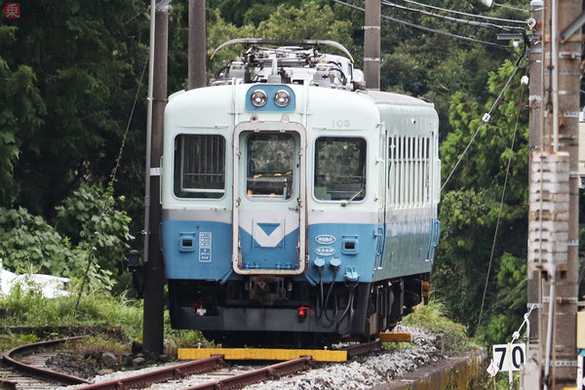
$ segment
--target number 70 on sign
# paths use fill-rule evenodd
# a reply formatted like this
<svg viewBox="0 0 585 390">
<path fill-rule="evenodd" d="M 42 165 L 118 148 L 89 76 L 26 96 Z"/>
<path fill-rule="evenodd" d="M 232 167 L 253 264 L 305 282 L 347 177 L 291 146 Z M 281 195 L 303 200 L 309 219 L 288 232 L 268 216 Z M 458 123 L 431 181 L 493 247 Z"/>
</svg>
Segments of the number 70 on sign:
<svg viewBox="0 0 585 390">
<path fill-rule="evenodd" d="M 518 371 L 520 367 L 525 361 L 526 352 L 525 349 L 525 344 L 500 344 L 498 345 L 493 345 L 493 364 L 495 363 L 498 371 Z"/>
</svg>

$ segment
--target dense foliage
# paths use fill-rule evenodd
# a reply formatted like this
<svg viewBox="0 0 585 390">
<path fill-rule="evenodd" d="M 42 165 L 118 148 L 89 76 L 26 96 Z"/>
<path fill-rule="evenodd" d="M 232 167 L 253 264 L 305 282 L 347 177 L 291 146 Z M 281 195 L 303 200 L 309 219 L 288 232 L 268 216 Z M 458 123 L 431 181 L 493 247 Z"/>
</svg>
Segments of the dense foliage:
<svg viewBox="0 0 585 390">
<path fill-rule="evenodd" d="M 148 49 L 148 1 L 132 0 L 113 2 L 32 0 L 22 4 L 21 19 L 2 19 L 0 26 L 0 244 L 0 255 L 9 269 L 21 271 L 25 269 L 78 276 L 84 272 L 90 250 L 97 272 L 107 272 L 117 281 L 120 261 L 129 246 L 140 247 L 131 237 L 138 236 L 141 227 L 146 79 L 142 76 Z M 528 94 L 518 80 L 525 73 L 523 68 L 518 71 L 493 112 L 491 122 L 483 127 L 443 192 L 440 215 L 444 227 L 432 282 L 435 296 L 460 321 L 490 340 L 507 339 L 523 315 L 526 244 L 527 113 L 525 106 Z M 472 26 L 383 5 L 382 13 L 395 19 L 383 20 L 381 89 L 423 97 L 435 102 L 441 118 L 443 177 L 447 177 L 517 65 L 522 53 L 496 40 L 497 30 Z M 329 0 L 207 0 L 207 54 L 225 40 L 241 37 L 332 39 L 346 45 L 362 65 L 364 12 Z M 169 93 L 184 87 L 186 77 L 187 15 L 185 2 L 174 2 L 169 18 Z M 487 8 L 476 2 L 425 0 L 436 7 L 517 20 L 526 18 L 526 13 L 510 7 Z M 241 50 L 237 46 L 223 51 L 207 65 L 210 78 Z M 128 133 L 113 188 L 106 189 L 128 126 Z M 477 329 L 489 261 L 491 265 L 481 327 Z M 129 116 L 139 86 L 137 111 Z M 514 0 L 506 4 L 522 8 L 526 2 Z M 464 41 L 437 31 L 472 38 Z M 492 257 L 492 241 L 499 220 L 499 226 Z M 437 9 L 432 13 L 450 15 Z M 405 2 L 411 8 L 421 8 Z"/>
</svg>

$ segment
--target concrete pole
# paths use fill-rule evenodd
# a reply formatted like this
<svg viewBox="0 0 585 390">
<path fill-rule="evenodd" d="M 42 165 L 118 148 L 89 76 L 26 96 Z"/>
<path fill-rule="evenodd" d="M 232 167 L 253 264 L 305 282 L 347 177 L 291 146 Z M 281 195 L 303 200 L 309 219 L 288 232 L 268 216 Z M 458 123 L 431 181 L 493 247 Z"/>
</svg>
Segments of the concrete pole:
<svg viewBox="0 0 585 390">
<path fill-rule="evenodd" d="M 543 90 L 543 65 L 544 59 L 543 52 L 543 18 L 544 0 L 531 0 L 531 16 L 536 22 L 531 32 L 532 34 L 531 45 L 529 57 L 529 77 L 530 83 L 529 110 L 529 140 L 530 154 L 542 150 L 543 112 L 542 113 L 544 91 Z M 528 309 L 533 309 L 529 318 L 530 326 L 530 330 L 527 355 L 527 363 L 540 367 L 539 318 L 541 299 L 540 289 L 541 283 L 541 274 L 538 270 L 534 271 L 529 268 L 528 272 L 527 289 L 527 295 Z M 533 375 L 537 374 L 538 367 L 536 370 L 527 371 L 527 375 Z M 523 390 L 530 390 L 527 386 Z"/>
<path fill-rule="evenodd" d="M 188 89 L 200 88 L 206 86 L 206 4 L 205 0 L 189 0 L 188 7 L 189 30 L 188 37 Z"/>
<path fill-rule="evenodd" d="M 552 151 L 556 149 L 570 153 L 569 168 L 570 172 L 569 187 L 569 220 L 568 243 L 568 261 L 566 267 L 555 272 L 556 288 L 556 300 L 549 302 L 548 292 L 552 275 L 548 275 L 543 282 L 543 311 L 541 327 L 549 320 L 547 312 L 549 305 L 554 305 L 551 366 L 549 378 L 542 377 L 546 387 L 559 390 L 568 385 L 574 385 L 576 377 L 576 318 L 578 294 L 578 226 L 579 204 L 578 145 L 580 81 L 581 35 L 579 31 L 562 44 L 558 41 L 560 33 L 568 27 L 582 12 L 582 0 L 545 0 L 545 52 L 546 66 L 545 75 L 550 73 L 550 78 L 545 80 L 545 89 L 552 98 L 544 101 L 558 102 L 557 106 L 545 111 L 545 136 L 544 140 L 545 150 Z M 540 332 L 546 337 L 543 326 Z M 553 138 L 558 134 L 558 142 Z M 541 346 L 548 341 L 543 339 Z M 559 115 L 553 116 L 554 111 Z"/>
<path fill-rule="evenodd" d="M 380 0 L 366 0 L 365 9 L 364 43 L 364 71 L 366 84 L 366 88 L 372 90 L 380 90 L 380 63 L 381 59 L 380 38 L 380 31 L 381 5 Z"/>
<path fill-rule="evenodd" d="M 146 283 L 144 290 L 143 332 L 143 346 L 145 351 L 157 357 L 163 352 L 164 327 L 164 294 L 165 274 L 163 257 L 160 246 L 160 225 L 162 217 L 162 208 L 160 202 L 160 161 L 163 149 L 163 131 L 164 111 L 167 101 L 167 68 L 168 46 L 168 13 L 170 6 L 159 9 L 157 5 L 155 18 L 154 73 L 151 148 L 150 154 L 151 168 L 146 167 L 150 172 L 150 213 L 148 237 L 148 259 L 145 263 Z"/>
</svg>

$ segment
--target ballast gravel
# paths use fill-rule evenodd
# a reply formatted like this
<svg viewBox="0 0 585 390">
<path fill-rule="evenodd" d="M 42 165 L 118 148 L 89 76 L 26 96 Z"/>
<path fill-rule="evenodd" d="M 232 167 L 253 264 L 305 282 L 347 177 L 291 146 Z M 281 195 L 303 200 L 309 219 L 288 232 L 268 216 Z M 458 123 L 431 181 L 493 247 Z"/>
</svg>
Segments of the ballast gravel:
<svg viewBox="0 0 585 390">
<path fill-rule="evenodd" d="M 399 378 L 406 373 L 412 371 L 418 367 L 438 361 L 445 358 L 437 348 L 437 336 L 421 329 L 399 326 L 395 331 L 412 333 L 412 343 L 400 343 L 398 350 L 387 351 L 356 358 L 348 362 L 342 363 L 328 364 L 295 376 L 282 378 L 276 381 L 268 381 L 246 387 L 246 390 L 354 390 L 369 389 L 373 386 Z"/>
<path fill-rule="evenodd" d="M 398 379 L 405 374 L 414 370 L 419 367 L 441 360 L 445 357 L 438 348 L 438 337 L 423 329 L 399 325 L 394 331 L 407 332 L 412 335 L 412 343 L 399 343 L 395 349 L 358 357 L 343 363 L 319 363 L 311 370 L 287 377 L 248 386 L 245 390 L 356 390 L 369 389 L 376 385 Z M 215 373 L 208 376 L 201 376 L 151 385 L 148 390 L 174 390 L 221 379 L 224 375 Z M 94 378 L 94 383 L 107 381 L 159 368 L 160 366 L 134 371 L 117 372 Z M 234 374 L 240 370 L 240 366 L 229 366 L 230 374 Z M 80 386 L 71 386 L 63 389 L 74 389 Z"/>
</svg>

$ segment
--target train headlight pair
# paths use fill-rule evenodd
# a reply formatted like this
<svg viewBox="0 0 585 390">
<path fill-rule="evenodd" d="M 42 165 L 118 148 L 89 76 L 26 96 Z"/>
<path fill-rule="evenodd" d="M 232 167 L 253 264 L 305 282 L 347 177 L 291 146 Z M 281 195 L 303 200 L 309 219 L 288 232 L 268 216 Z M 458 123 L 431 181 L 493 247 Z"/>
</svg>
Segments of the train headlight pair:
<svg viewBox="0 0 585 390">
<path fill-rule="evenodd" d="M 264 106 L 267 102 L 268 98 L 266 93 L 261 89 L 255 89 L 250 96 L 251 102 L 255 107 L 260 107 Z M 281 107 L 285 107 L 289 104 L 290 100 L 290 95 L 288 91 L 282 89 L 275 92 L 274 97 L 274 102 L 277 106 Z"/>
</svg>

